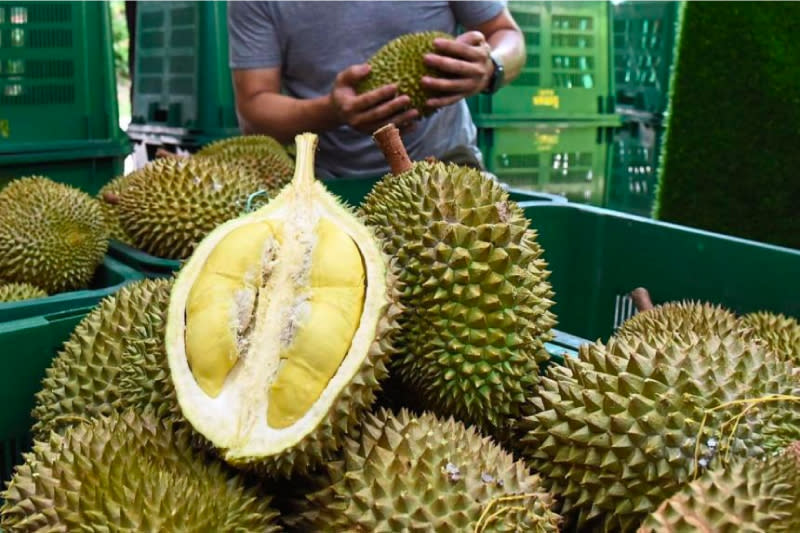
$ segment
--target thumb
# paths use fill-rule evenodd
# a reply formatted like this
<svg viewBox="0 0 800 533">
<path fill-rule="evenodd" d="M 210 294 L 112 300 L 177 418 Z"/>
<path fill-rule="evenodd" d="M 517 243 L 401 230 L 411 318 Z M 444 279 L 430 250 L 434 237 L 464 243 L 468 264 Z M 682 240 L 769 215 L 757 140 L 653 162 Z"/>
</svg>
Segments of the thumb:
<svg viewBox="0 0 800 533">
<path fill-rule="evenodd" d="M 339 73 L 339 83 L 346 85 L 353 85 L 368 75 L 371 69 L 370 65 L 366 63 L 361 64 L 352 65 Z"/>
</svg>

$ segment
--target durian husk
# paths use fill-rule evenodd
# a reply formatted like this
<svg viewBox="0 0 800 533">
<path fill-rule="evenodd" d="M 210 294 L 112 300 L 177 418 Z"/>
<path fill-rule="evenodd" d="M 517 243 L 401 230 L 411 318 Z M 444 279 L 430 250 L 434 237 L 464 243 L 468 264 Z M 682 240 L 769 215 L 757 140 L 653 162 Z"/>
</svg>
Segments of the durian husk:
<svg viewBox="0 0 800 533">
<path fill-rule="evenodd" d="M 63 433 L 67 428 L 86 420 L 130 409 L 140 412 L 150 408 L 157 417 L 181 419 L 167 364 L 164 337 L 167 310 L 172 283 L 171 279 L 149 279 L 130 283 L 104 299 L 82 319 L 46 370 L 41 389 L 35 396 L 32 432 L 35 439 L 46 440 L 51 432 Z"/>
<path fill-rule="evenodd" d="M 670 342 L 674 334 L 683 335 L 692 334 L 698 336 L 716 335 L 725 336 L 742 329 L 735 314 L 722 306 L 699 301 L 681 301 L 669 302 L 658 305 L 646 311 L 637 313 L 623 323 L 614 333 L 617 338 L 623 336 L 653 339 L 656 334 L 664 337 L 664 342 Z"/>
<path fill-rule="evenodd" d="M 42 298 L 48 296 L 46 292 L 28 283 L 4 283 L 0 281 L 0 302 L 15 302 L 38 298 Z"/>
<path fill-rule="evenodd" d="M 552 338 L 551 328 L 556 324 L 549 275 L 536 234 L 521 209 L 498 183 L 475 170 L 453 164 L 426 161 L 414 163 L 413 168 L 396 176 L 385 176 L 366 197 L 359 210 L 366 221 L 382 239 L 385 252 L 396 260 L 401 270 L 400 279 L 401 300 L 407 311 L 401 318 L 402 333 L 398 339 L 399 356 L 391 361 L 392 378 L 414 395 L 424 408 L 442 416 L 453 416 L 501 439 L 537 385 L 539 364 L 550 359 L 543 345 Z"/>
<path fill-rule="evenodd" d="M 564 367 L 550 366 L 530 404 L 534 412 L 523 423 L 527 432 L 522 443 L 527 462 L 546 479 L 546 487 L 560 497 L 558 509 L 572 525 L 590 530 L 632 531 L 665 499 L 703 471 L 722 467 L 735 460 L 768 455 L 800 437 L 800 414 L 797 381 L 791 377 L 791 366 L 777 359 L 761 344 L 736 333 L 723 337 L 713 335 L 701 336 L 676 334 L 670 344 L 657 335 L 651 344 L 649 339 L 624 336 L 581 346 L 578 358 L 566 358 Z M 735 417 L 751 405 L 736 424 Z"/>
<path fill-rule="evenodd" d="M 60 531 L 112 531 L 136 533 L 143 531 L 251 531 L 276 532 L 281 530 L 268 496 L 247 486 L 242 478 L 227 470 L 223 464 L 192 448 L 188 429 L 148 413 L 129 411 L 89 420 L 71 427 L 63 434 L 51 433 L 46 440 L 34 442 L 33 450 L 24 455 L 24 463 L 18 466 L 2 497 L 5 501 L 0 509 L 0 525 L 8 532 Z"/>
<path fill-rule="evenodd" d="M 561 518 L 551 510 L 553 496 L 542 489 L 539 478 L 489 438 L 453 419 L 440 419 L 429 413 L 416 416 L 403 409 L 396 413 L 381 408 L 374 414 L 367 415 L 360 437 L 348 438 L 340 458 L 326 464 L 311 483 L 315 488 L 290 503 L 290 511 L 283 514 L 285 523 L 294 531 L 368 531 L 378 533 L 402 531 L 434 531 L 438 533 L 486 531 L 497 532 L 557 532 Z"/>
<path fill-rule="evenodd" d="M 748 328 L 752 328 L 755 335 L 764 342 L 778 356 L 793 362 L 795 366 L 800 367 L 800 324 L 797 319 L 783 314 L 763 311 L 746 314 L 740 318 L 741 325 Z"/>
<path fill-rule="evenodd" d="M 298 155 L 294 180 L 265 206 L 247 215 L 223 224 L 201 242 L 179 273 L 171 294 L 166 334 L 168 361 L 182 414 L 226 462 L 239 468 L 257 471 L 269 477 L 287 477 L 305 473 L 332 458 L 347 435 L 356 435 L 364 412 L 370 408 L 380 387 L 379 382 L 388 375 L 386 364 L 394 352 L 393 340 L 398 328 L 397 319 L 401 311 L 395 286 L 395 271 L 388 258 L 382 254 L 378 240 L 351 210 L 325 189 L 324 185 L 313 177 L 313 150 L 317 137 L 311 134 L 298 135 Z M 259 401 L 268 389 L 266 379 L 262 388 L 251 390 L 246 394 L 235 390 L 238 378 L 228 379 L 217 400 L 201 389 L 191 372 L 188 362 L 185 337 L 186 323 L 186 302 L 207 258 L 221 240 L 235 229 L 263 221 L 287 224 L 296 217 L 304 217 L 316 212 L 325 213 L 342 225 L 360 248 L 366 269 L 366 295 L 362 317 L 345 360 L 323 390 L 319 398 L 301 420 L 279 434 L 255 416 L 259 428 L 252 431 L 268 434 L 266 448 L 250 449 L 250 441 L 238 442 L 239 414 L 251 412 L 250 402 Z M 243 366 L 234 372 L 253 383 L 256 361 L 249 352 L 239 360 Z M 232 387 L 233 391 L 226 397 L 225 390 Z M 259 348 L 263 349 L 262 343 L 251 343 Z"/>
<path fill-rule="evenodd" d="M 436 52 L 433 42 L 436 38 L 454 39 L 453 35 L 438 31 L 428 31 L 402 35 L 392 40 L 378 50 L 367 62 L 371 68 L 370 73 L 356 85 L 357 92 L 361 94 L 391 83 L 397 83 L 397 95 L 408 95 L 410 99 L 410 107 L 418 110 L 421 116 L 430 116 L 435 110 L 425 105 L 429 98 L 440 96 L 440 92 L 427 89 L 421 86 L 420 80 L 423 76 L 444 77 L 442 72 L 425 64 L 423 58 L 425 54 Z"/>
<path fill-rule="evenodd" d="M 76 188 L 38 175 L 13 180 L 0 191 L 0 278 L 6 282 L 29 283 L 51 294 L 87 288 L 108 249 L 108 228 L 102 209 L 92 197 Z"/>
<path fill-rule="evenodd" d="M 265 185 L 265 193 L 272 197 L 276 196 L 284 186 L 291 181 L 294 169 L 294 164 L 285 154 L 281 155 L 251 146 L 245 145 L 227 149 L 211 155 L 203 156 L 196 155 L 193 157 L 204 157 L 215 161 L 219 161 L 231 166 L 240 168 L 247 172 L 258 176 Z"/>
<path fill-rule="evenodd" d="M 270 153 L 275 154 L 284 160 L 288 164 L 293 165 L 293 161 L 287 152 L 285 147 L 273 137 L 266 135 L 243 135 L 218 140 L 207 144 L 193 155 L 202 157 L 207 156 L 216 156 L 224 154 L 237 155 L 235 154 Z"/>
<path fill-rule="evenodd" d="M 721 532 L 758 531 L 780 533 L 792 533 L 800 531 L 800 448 L 797 443 L 780 455 L 761 460 L 753 459 L 737 462 L 727 468 L 708 472 L 682 489 L 663 503 L 644 522 L 638 533 L 674 533 L 702 531 Z"/>
<path fill-rule="evenodd" d="M 119 214 L 114 200 L 110 201 L 106 199 L 106 195 L 112 195 L 116 200 L 125 188 L 130 179 L 130 174 L 115 177 L 101 188 L 98 193 L 97 198 L 103 210 L 108 223 L 110 238 L 126 244 L 130 244 L 131 240 L 122 227 L 119 218 Z"/>
<path fill-rule="evenodd" d="M 191 254 L 197 244 L 220 224 L 244 214 L 250 195 L 268 189 L 271 185 L 261 175 L 208 158 L 189 157 L 185 158 L 164 158 L 155 160 L 128 175 L 125 187 L 120 194 L 117 209 L 121 226 L 133 245 L 150 254 L 167 259 L 185 259 Z"/>
</svg>

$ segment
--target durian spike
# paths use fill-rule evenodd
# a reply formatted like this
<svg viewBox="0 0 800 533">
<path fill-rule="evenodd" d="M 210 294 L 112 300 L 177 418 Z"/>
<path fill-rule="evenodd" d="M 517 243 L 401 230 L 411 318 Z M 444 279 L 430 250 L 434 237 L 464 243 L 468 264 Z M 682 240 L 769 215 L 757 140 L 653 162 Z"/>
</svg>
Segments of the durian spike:
<svg viewBox="0 0 800 533">
<path fill-rule="evenodd" d="M 643 312 L 652 309 L 654 306 L 650 297 L 649 293 L 647 289 L 643 287 L 639 287 L 630 292 L 630 296 L 634 303 L 636 307 L 638 312 Z"/>
<path fill-rule="evenodd" d="M 381 150 L 386 160 L 389 164 L 393 175 L 398 175 L 411 169 L 413 165 L 404 146 L 398 129 L 392 122 L 374 131 L 373 138 Z"/>
</svg>

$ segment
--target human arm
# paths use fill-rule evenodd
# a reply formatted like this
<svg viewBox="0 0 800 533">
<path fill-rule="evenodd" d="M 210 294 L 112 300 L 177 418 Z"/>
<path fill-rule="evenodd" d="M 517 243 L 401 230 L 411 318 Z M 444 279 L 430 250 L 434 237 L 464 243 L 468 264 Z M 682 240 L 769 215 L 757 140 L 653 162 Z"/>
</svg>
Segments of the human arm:
<svg viewBox="0 0 800 533">
<path fill-rule="evenodd" d="M 490 54 L 498 58 L 504 67 L 506 84 L 519 75 L 524 65 L 526 57 L 524 37 L 519 27 L 505 7 L 499 14 L 484 22 L 466 27 L 466 32 L 460 35 L 455 40 L 435 39 L 434 45 L 439 53 L 425 55 L 425 61 L 429 66 L 434 67 L 449 75 L 449 78 L 423 77 L 421 83 L 426 88 L 444 93 L 443 95 L 427 100 L 430 107 L 442 107 L 478 93 L 486 88 L 491 78 L 494 68 Z"/>
<path fill-rule="evenodd" d="M 404 110 L 410 103 L 409 96 L 396 96 L 397 88 L 395 84 L 384 86 L 360 95 L 356 94 L 355 84 L 369 72 L 369 66 L 365 64 L 351 66 L 338 74 L 331 92 L 326 95 L 310 99 L 299 99 L 280 93 L 280 68 L 252 69 L 234 69 L 233 76 L 237 111 L 244 133 L 258 133 L 270 135 L 282 142 L 288 143 L 300 132 L 323 132 L 345 124 L 366 134 L 370 134 L 385 123 L 393 122 L 401 124 L 410 122 L 418 115 L 416 110 Z"/>
</svg>

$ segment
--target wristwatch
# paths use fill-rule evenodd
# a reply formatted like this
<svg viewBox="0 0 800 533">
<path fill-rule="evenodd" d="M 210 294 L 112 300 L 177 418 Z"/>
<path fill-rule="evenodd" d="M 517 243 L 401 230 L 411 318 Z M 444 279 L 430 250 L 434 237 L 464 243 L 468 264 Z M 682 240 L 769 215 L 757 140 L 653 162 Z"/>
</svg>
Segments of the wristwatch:
<svg viewBox="0 0 800 533">
<path fill-rule="evenodd" d="M 481 91 L 484 94 L 492 94 L 498 91 L 503 86 L 504 78 L 504 68 L 501 60 L 493 53 L 491 53 L 490 58 L 493 64 L 494 68 L 492 75 L 486 88 Z"/>
</svg>

